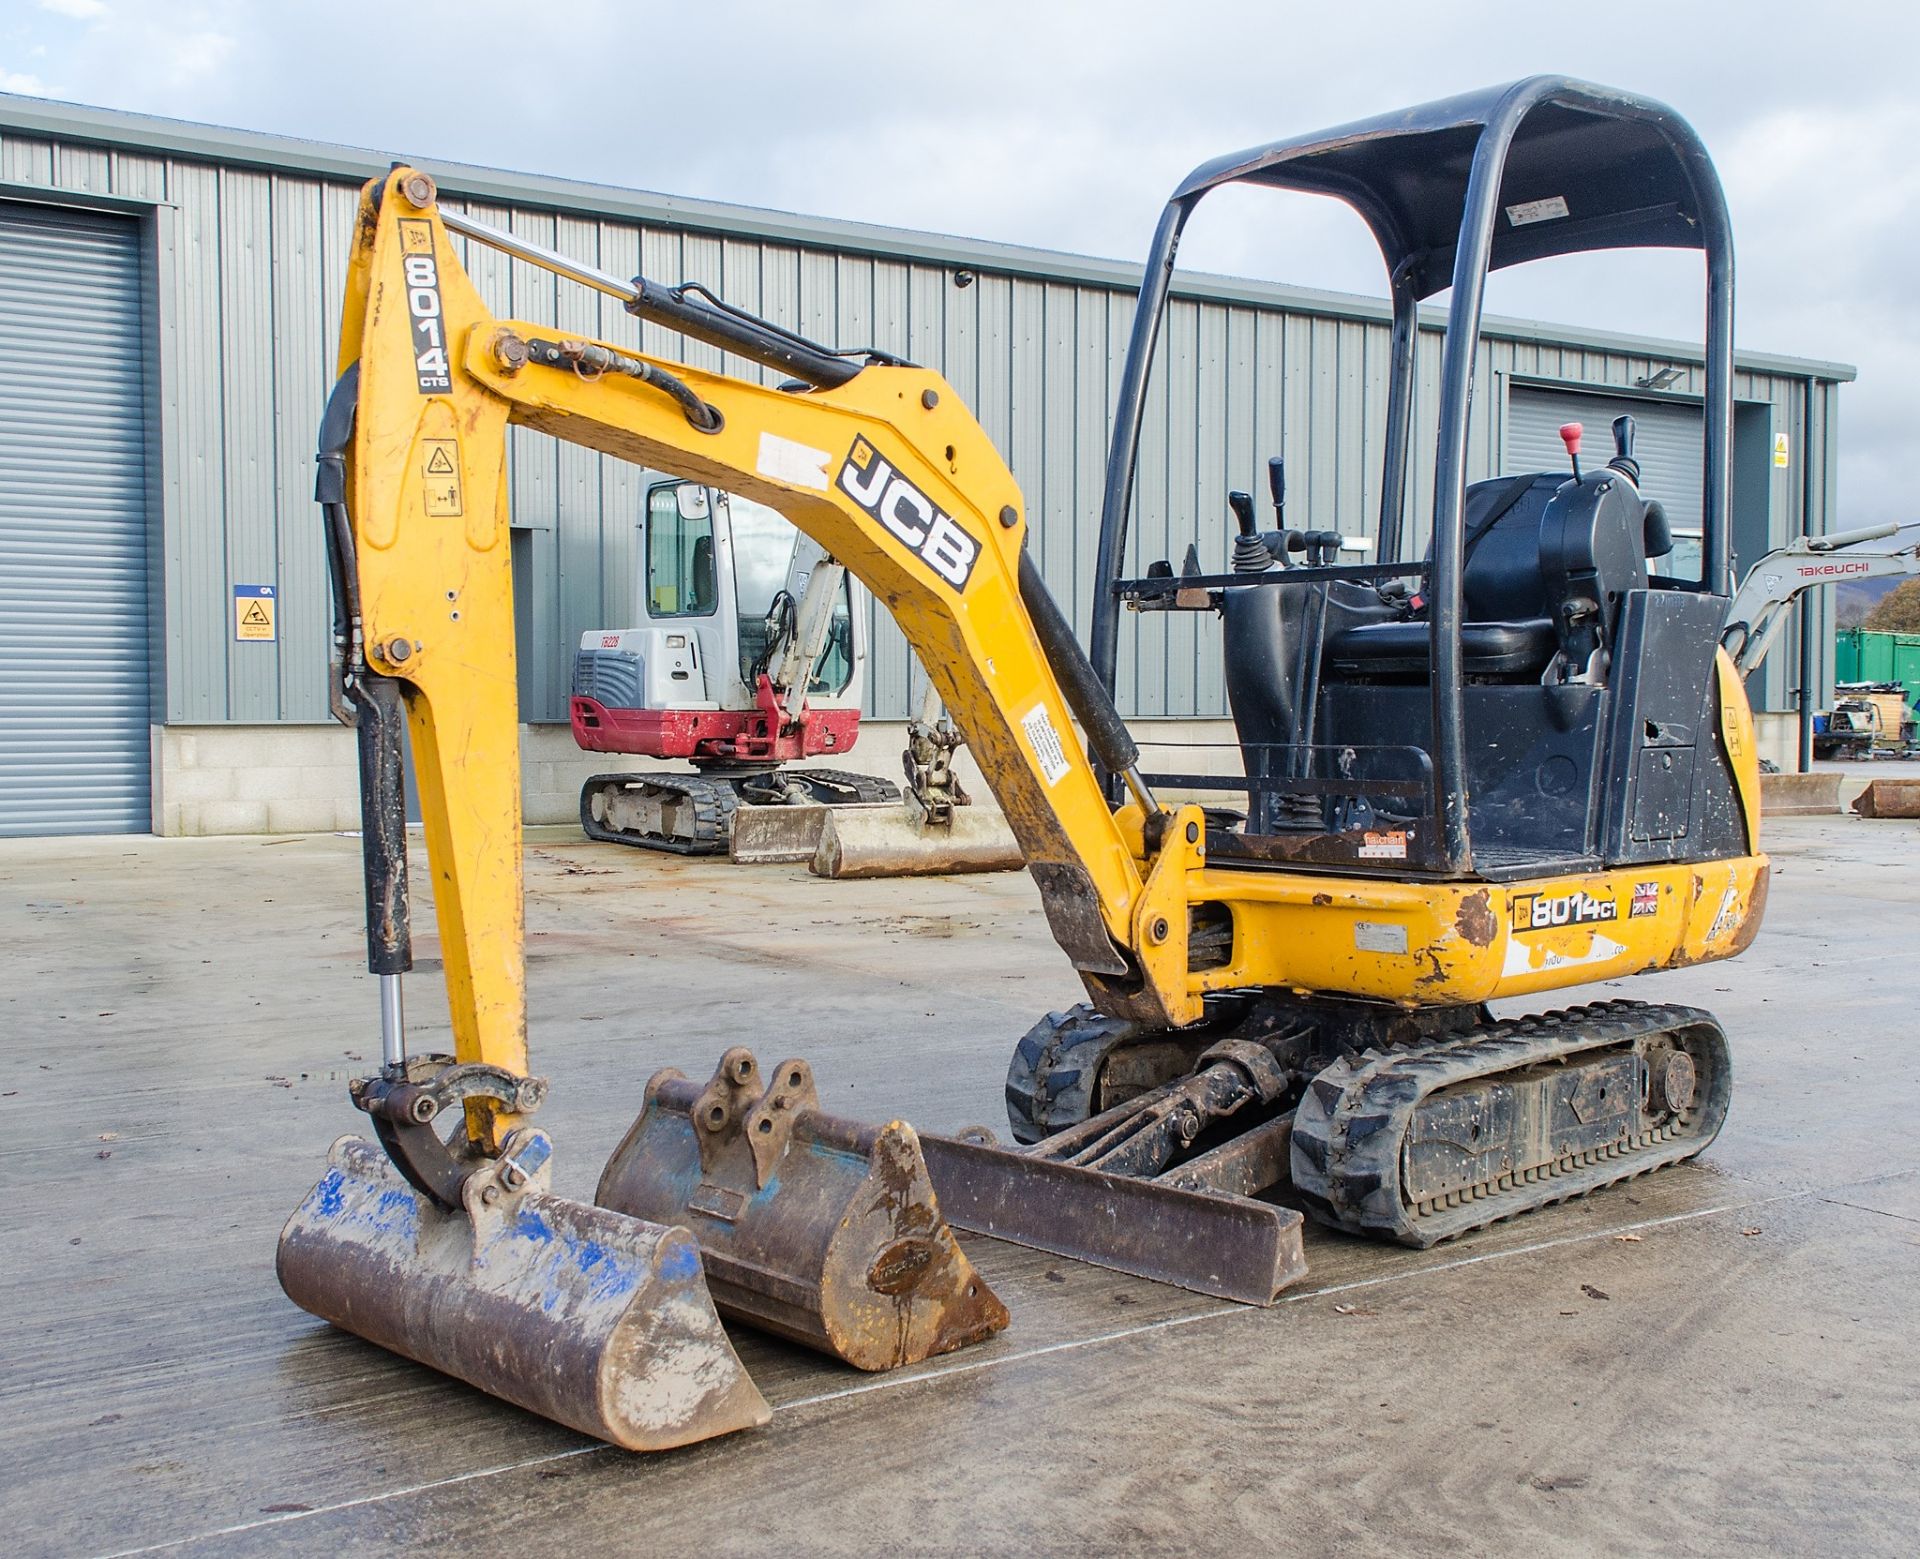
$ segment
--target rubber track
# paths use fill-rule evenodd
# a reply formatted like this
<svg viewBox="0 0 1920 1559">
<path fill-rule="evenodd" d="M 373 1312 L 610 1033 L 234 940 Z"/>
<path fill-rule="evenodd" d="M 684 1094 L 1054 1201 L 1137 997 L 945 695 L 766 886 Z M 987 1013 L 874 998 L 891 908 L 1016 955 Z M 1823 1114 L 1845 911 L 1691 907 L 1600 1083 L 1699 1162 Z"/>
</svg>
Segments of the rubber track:
<svg viewBox="0 0 1920 1559">
<path fill-rule="evenodd" d="M 731 817 L 740 802 L 730 783 L 695 774 L 626 774 L 597 774 L 586 781 L 581 792 L 580 821 L 583 830 L 590 839 L 633 847 L 693 855 L 713 854 L 726 850 L 731 830 Z M 590 803 L 597 787 L 624 787 L 636 781 L 660 791 L 679 792 L 694 800 L 696 825 L 692 836 L 669 839 L 663 836 L 608 829 L 594 820 Z"/>
<path fill-rule="evenodd" d="M 1310 1083 L 1296 1113 L 1292 1147 L 1292 1182 L 1318 1220 L 1351 1232 L 1423 1247 L 1696 1155 L 1713 1140 L 1726 1113 L 1732 1076 L 1724 1032 L 1708 1012 L 1692 1007 L 1616 1001 L 1493 1023 L 1477 1030 L 1420 1045 L 1348 1057 L 1326 1068 Z M 1408 1206 L 1401 1190 L 1401 1149 L 1419 1104 L 1445 1088 L 1546 1062 L 1684 1032 L 1695 1042 L 1686 1046 L 1701 1068 L 1694 1106 L 1673 1122 L 1627 1139 L 1451 1192 L 1419 1207 Z"/>
<path fill-rule="evenodd" d="M 1016 1141 L 1029 1145 L 1087 1119 L 1093 1112 L 1092 1091 L 1107 1053 L 1143 1032 L 1135 1023 L 1103 1015 L 1086 1003 L 1051 1013 L 1034 1025 L 1018 1043 L 1009 1065 L 1005 1093 L 1010 1129 Z"/>
<path fill-rule="evenodd" d="M 853 803 L 883 803 L 900 801 L 901 793 L 898 786 L 886 780 L 860 773 L 820 768 L 804 768 L 781 771 L 784 777 L 810 788 L 816 782 L 851 791 Z M 828 800 L 826 804 L 846 804 L 837 800 Z"/>
</svg>

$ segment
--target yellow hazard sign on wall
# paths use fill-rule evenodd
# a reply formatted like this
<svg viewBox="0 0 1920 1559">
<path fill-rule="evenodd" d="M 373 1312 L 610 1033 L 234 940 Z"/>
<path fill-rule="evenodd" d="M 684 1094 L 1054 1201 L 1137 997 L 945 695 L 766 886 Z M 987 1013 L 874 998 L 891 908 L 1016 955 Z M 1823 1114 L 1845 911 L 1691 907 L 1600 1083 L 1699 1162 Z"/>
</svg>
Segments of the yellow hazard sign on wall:
<svg viewBox="0 0 1920 1559">
<path fill-rule="evenodd" d="M 235 637 L 238 641 L 273 642 L 277 639 L 277 589 L 270 585 L 235 585 L 233 589 Z"/>
<path fill-rule="evenodd" d="M 458 444 L 453 438 L 430 438 L 422 441 L 422 477 L 426 515 L 438 517 L 457 517 L 463 514 Z"/>
<path fill-rule="evenodd" d="M 1790 464 L 1790 448 L 1789 435 L 1783 431 L 1775 435 L 1773 441 L 1772 462 L 1775 468 L 1787 468 Z"/>
</svg>

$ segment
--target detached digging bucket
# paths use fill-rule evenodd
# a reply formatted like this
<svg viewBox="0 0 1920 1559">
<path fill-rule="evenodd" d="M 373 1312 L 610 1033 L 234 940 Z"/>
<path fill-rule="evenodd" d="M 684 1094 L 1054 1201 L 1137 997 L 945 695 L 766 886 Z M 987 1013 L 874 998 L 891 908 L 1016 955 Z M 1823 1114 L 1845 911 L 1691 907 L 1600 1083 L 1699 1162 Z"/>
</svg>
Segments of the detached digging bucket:
<svg viewBox="0 0 1920 1559">
<path fill-rule="evenodd" d="M 606 1167 L 596 1197 L 600 1205 L 638 1218 L 685 1224 L 699 1239 L 709 1287 L 718 1310 L 873 1371 L 891 1369 L 984 1340 L 1008 1325 L 1008 1312 L 971 1265 L 939 1210 L 918 1137 L 904 1121 L 877 1126 L 830 1116 L 819 1109 L 810 1068 L 801 1061 L 783 1062 L 764 1085 L 752 1053 L 737 1047 L 727 1051 L 712 1079 L 700 1085 L 671 1070 L 656 1073 L 647 1086 L 643 1111 Z"/>
<path fill-rule="evenodd" d="M 282 1287 L 299 1306 L 345 1330 L 563 1424 L 632 1451 L 664 1450 L 769 1422 L 770 1410 L 734 1353 L 708 1295 L 697 1246 L 690 1233 L 556 1196 L 547 1189 L 551 1146 L 544 1134 L 526 1128 L 508 1135 L 503 1154 L 467 1177 L 463 1213 L 448 1213 L 407 1183 L 377 1144 L 350 1135 L 334 1143 L 326 1173 L 289 1221 L 280 1237 L 277 1266 Z"/>
</svg>

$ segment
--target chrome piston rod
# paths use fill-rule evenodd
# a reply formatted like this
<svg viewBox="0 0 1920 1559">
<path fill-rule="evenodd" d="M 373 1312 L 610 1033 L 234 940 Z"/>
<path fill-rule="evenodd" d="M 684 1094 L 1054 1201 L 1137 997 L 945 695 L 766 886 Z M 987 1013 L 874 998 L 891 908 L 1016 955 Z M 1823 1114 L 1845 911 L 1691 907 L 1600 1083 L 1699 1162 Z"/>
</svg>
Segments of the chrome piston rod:
<svg viewBox="0 0 1920 1559">
<path fill-rule="evenodd" d="M 402 975 L 395 973 L 379 975 L 382 1057 L 384 1066 L 389 1069 L 403 1068 L 407 1060 Z"/>
</svg>

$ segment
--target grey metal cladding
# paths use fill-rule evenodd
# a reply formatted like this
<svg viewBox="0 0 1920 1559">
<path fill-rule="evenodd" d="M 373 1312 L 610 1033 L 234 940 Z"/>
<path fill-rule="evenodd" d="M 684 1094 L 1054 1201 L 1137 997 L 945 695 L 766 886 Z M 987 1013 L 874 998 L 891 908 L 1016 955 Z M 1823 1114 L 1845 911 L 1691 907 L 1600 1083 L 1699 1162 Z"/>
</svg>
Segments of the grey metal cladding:
<svg viewBox="0 0 1920 1559">
<path fill-rule="evenodd" d="M 369 154 L 21 100 L 0 100 L 0 183 L 156 198 L 166 405 L 167 720 L 180 723 L 324 720 L 325 584 L 310 491 L 312 434 L 329 378 L 358 177 L 384 165 Z M 1002 451 L 1022 486 L 1041 569 L 1080 631 L 1087 629 L 1111 394 L 1130 326 L 1137 269 L 1124 264 L 448 166 L 437 169 L 450 202 L 614 272 L 706 281 L 732 300 L 830 343 L 886 347 L 944 373 Z M 1227 558 L 1227 490 L 1247 487 L 1265 503 L 1265 459 L 1286 455 L 1293 520 L 1376 535 L 1387 332 L 1384 306 L 1371 301 L 1212 276 L 1181 280 L 1150 395 L 1128 568 L 1181 557 L 1192 540 L 1209 568 Z M 517 556 L 525 562 L 523 717 L 564 721 L 569 665 L 581 632 L 627 619 L 646 473 L 516 429 L 509 449 Z M 1634 379 L 1670 362 L 1687 370 L 1676 390 L 1698 392 L 1697 347 L 1497 320 L 1480 356 L 1471 475 L 1491 474 L 1500 460 L 1510 382 L 1584 383 L 1630 392 Z M 1120 703 L 1134 715 L 1224 715 L 1217 624 L 1192 614 L 1130 617 L 1121 636 Z M 473 247 L 466 260 L 489 308 L 709 366 L 723 359 L 522 263 Z M 1744 356 L 1736 391 L 1799 436 L 1806 375 L 1815 376 L 1820 427 L 1830 427 L 1836 365 Z M 1425 546 L 1440 331 L 1430 322 L 1419 343 L 1408 545 Z M 889 618 L 874 607 L 868 712 L 896 719 L 910 713 L 920 681 Z M 263 581 L 281 585 L 281 640 L 276 646 L 232 644 L 230 586 Z M 1770 488 L 1772 522 L 1780 537 L 1799 525 L 1797 469 Z M 1814 529 L 1830 528 L 1834 486 L 1822 450 Z M 731 369 L 765 382 L 761 369 L 728 359 Z M 954 285 L 959 266 L 978 273 L 973 286 Z"/>
<path fill-rule="evenodd" d="M 0 836 L 146 831 L 151 825 L 146 416 L 138 227 L 127 218 L 0 202 Z"/>
</svg>

